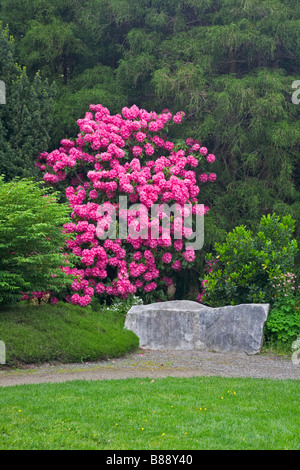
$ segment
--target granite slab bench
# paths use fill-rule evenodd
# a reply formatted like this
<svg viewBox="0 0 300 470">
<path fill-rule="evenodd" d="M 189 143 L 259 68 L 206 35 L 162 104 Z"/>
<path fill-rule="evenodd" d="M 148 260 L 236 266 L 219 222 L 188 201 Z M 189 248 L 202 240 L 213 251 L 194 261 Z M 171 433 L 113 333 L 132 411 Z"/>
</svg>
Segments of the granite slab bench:
<svg viewBox="0 0 300 470">
<path fill-rule="evenodd" d="M 191 301 L 180 300 L 176 301 L 159 302 L 147 305 L 141 305 L 133 306 L 126 315 L 125 328 L 131 330 L 139 337 L 140 347 L 144 349 L 161 350 L 203 350 L 221 352 L 244 352 L 248 354 L 256 354 L 260 352 L 263 342 L 264 327 L 270 308 L 270 304 L 243 304 L 235 306 L 228 306 L 213 308 Z"/>
</svg>

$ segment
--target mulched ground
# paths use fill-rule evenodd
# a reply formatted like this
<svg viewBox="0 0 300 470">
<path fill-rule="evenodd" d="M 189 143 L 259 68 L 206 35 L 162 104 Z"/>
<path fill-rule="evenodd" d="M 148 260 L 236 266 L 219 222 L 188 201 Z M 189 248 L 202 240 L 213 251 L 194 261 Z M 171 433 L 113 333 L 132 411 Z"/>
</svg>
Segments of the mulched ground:
<svg viewBox="0 0 300 470">
<path fill-rule="evenodd" d="M 101 380 L 120 379 L 138 377 L 161 378 L 170 376 L 177 377 L 212 376 L 266 378 L 278 380 L 293 379 L 300 379 L 300 364 L 293 364 L 291 358 L 270 354 L 248 355 L 244 353 L 223 353 L 200 351 L 156 351 L 139 349 L 135 352 L 120 358 L 101 361 L 76 364 L 57 364 L 30 365 L 16 369 L 5 366 L 0 366 L 0 387 L 17 385 L 56 382 L 62 382 L 74 380 Z"/>
</svg>

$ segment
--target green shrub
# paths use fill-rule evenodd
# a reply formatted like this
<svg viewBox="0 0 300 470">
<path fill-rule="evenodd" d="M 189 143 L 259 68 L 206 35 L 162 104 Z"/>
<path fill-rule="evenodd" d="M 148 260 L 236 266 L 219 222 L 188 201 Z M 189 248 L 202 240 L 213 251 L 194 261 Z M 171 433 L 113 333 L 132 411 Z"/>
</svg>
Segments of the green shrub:
<svg viewBox="0 0 300 470">
<path fill-rule="evenodd" d="M 275 280 L 293 271 L 295 255 L 298 249 L 296 240 L 292 239 L 295 221 L 288 215 L 281 218 L 275 214 L 262 217 L 256 234 L 242 226 L 237 227 L 228 234 L 224 244 L 214 244 L 215 256 L 210 253 L 205 257 L 208 264 L 207 274 L 202 283 L 204 289 L 201 300 L 205 304 L 217 307 L 230 304 L 234 305 L 244 303 L 269 303 L 273 305 L 275 301 L 285 295 Z"/>
<path fill-rule="evenodd" d="M 267 319 L 265 331 L 265 339 L 271 341 L 273 340 L 289 344 L 290 345 L 300 334 L 300 301 L 299 290 L 300 286 L 297 285 L 296 279 L 293 274 L 287 273 L 287 275 L 283 276 L 276 280 L 276 287 L 280 290 L 280 294 L 276 299 Z"/>
<path fill-rule="evenodd" d="M 51 193 L 41 184 L 25 179 L 12 181 L 7 183 L 0 176 L 0 304 L 7 303 L 20 298 L 20 293 L 24 293 L 36 291 L 58 292 L 68 280 L 60 268 L 66 263 L 61 248 L 65 243 L 66 234 L 62 234 L 62 226 L 69 221 L 69 209 L 66 204 L 58 204 L 55 193 Z"/>
<path fill-rule="evenodd" d="M 286 343 L 286 342 L 291 343 L 300 335 L 300 309 L 299 300 L 293 297 L 290 297 L 285 300 L 281 300 L 275 303 L 268 316 L 265 334 L 266 340 L 273 339 Z"/>
</svg>

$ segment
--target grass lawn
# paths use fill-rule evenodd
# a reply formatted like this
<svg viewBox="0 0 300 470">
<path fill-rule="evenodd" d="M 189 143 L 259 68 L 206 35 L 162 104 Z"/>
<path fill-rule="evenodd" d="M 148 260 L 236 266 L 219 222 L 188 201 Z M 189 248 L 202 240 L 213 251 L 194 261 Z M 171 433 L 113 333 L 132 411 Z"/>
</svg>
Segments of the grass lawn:
<svg viewBox="0 0 300 470">
<path fill-rule="evenodd" d="M 83 308 L 66 303 L 39 305 L 31 305 L 21 302 L 7 307 L 1 307 L 0 318 L 0 340 L 4 341 L 6 348 L 6 364 L 11 366 L 29 363 L 41 363 L 50 361 L 73 362 L 90 361 L 123 355 L 137 348 L 139 342 L 137 336 L 132 332 L 124 329 L 124 313 L 116 309 L 95 311 L 91 307 Z"/>
<path fill-rule="evenodd" d="M 299 381 L 279 380 L 206 377 L 188 378 L 169 378 L 152 380 L 148 378 L 104 381 L 79 381 L 54 384 L 24 385 L 0 389 L 0 449 L 67 450 L 99 449 L 104 450 L 181 450 L 206 449 L 294 450 L 299 449 Z"/>
</svg>

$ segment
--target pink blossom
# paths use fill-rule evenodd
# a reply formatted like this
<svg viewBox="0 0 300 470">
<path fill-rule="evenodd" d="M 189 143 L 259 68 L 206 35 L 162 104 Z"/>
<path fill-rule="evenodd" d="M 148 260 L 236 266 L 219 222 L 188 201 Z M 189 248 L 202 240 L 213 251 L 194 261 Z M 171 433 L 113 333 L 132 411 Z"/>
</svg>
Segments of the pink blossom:
<svg viewBox="0 0 300 470">
<path fill-rule="evenodd" d="M 195 251 L 193 249 L 189 249 L 183 253 L 184 257 L 186 261 L 191 262 L 195 260 Z"/>
<path fill-rule="evenodd" d="M 200 148 L 200 144 L 196 143 L 192 146 L 192 149 L 190 150 L 194 151 L 198 151 Z"/>
<path fill-rule="evenodd" d="M 157 288 L 157 284 L 154 282 L 153 282 L 145 286 L 144 287 L 144 291 L 147 292 L 151 292 L 151 291 L 156 289 Z"/>
<path fill-rule="evenodd" d="M 163 276 L 162 281 L 166 283 L 167 286 L 169 286 L 173 284 L 173 279 L 166 276 Z"/>
<path fill-rule="evenodd" d="M 132 150 L 133 155 L 136 157 L 140 156 L 142 154 L 143 150 L 143 148 L 139 146 L 134 146 Z"/>
<path fill-rule="evenodd" d="M 183 116 L 184 118 L 185 113 L 183 112 L 178 112 L 180 113 L 176 113 L 173 117 L 173 119 L 174 123 L 179 124 L 181 123 Z"/>
<path fill-rule="evenodd" d="M 147 136 L 147 134 L 143 132 L 137 132 L 136 136 L 135 136 L 137 141 L 141 143 L 144 142 L 144 141 Z"/>
<path fill-rule="evenodd" d="M 214 162 L 216 158 L 215 159 L 215 155 L 211 154 L 209 154 L 206 158 L 209 163 L 213 163 Z"/>
<path fill-rule="evenodd" d="M 181 251 L 183 246 L 183 244 L 182 240 L 175 240 L 173 245 L 176 251 Z"/>
<path fill-rule="evenodd" d="M 98 192 L 95 190 L 91 190 L 89 193 L 89 197 L 92 199 L 97 199 L 98 197 Z"/>
<path fill-rule="evenodd" d="M 100 283 L 98 283 L 95 288 L 95 291 L 99 294 L 103 294 L 105 292 L 105 288 L 104 284 Z"/>
<path fill-rule="evenodd" d="M 213 182 L 216 180 L 217 176 L 215 173 L 210 173 L 208 176 L 208 181 Z"/>
<path fill-rule="evenodd" d="M 174 147 L 175 144 L 172 142 L 167 141 L 167 142 L 164 143 L 164 148 L 169 151 L 171 151 Z"/>
<path fill-rule="evenodd" d="M 151 121 L 153 122 L 150 122 L 148 127 L 149 131 L 156 132 L 158 130 L 158 126 L 156 122 L 155 121 Z"/>
<path fill-rule="evenodd" d="M 156 147 L 163 147 L 164 145 L 164 140 L 160 137 L 156 135 L 157 136 L 153 136 L 152 141 L 153 142 L 158 146 Z"/>
<path fill-rule="evenodd" d="M 208 175 L 204 173 L 202 174 L 200 174 L 199 179 L 199 181 L 204 182 L 206 182 L 208 179 Z"/>
<path fill-rule="evenodd" d="M 163 262 L 168 264 L 171 263 L 172 259 L 172 254 L 169 252 L 165 253 L 164 253 L 162 257 L 162 260 Z"/>
<path fill-rule="evenodd" d="M 91 296 L 91 298 L 94 294 L 94 289 L 92 287 L 88 287 L 84 290 L 84 294 L 87 296 Z"/>
<path fill-rule="evenodd" d="M 193 167 L 194 167 L 198 166 L 198 162 L 199 163 L 197 159 L 194 157 L 190 155 L 190 156 L 187 157 L 187 163 Z"/>
<path fill-rule="evenodd" d="M 172 268 L 176 271 L 180 271 L 182 267 L 181 262 L 178 260 L 174 262 L 172 266 Z"/>
<path fill-rule="evenodd" d="M 154 149 L 152 145 L 150 144 L 145 144 L 145 147 L 144 145 L 146 155 L 150 156 L 154 154 Z"/>
<path fill-rule="evenodd" d="M 186 145 L 188 146 L 192 146 L 194 142 L 195 141 L 191 138 L 187 138 L 186 141 Z"/>
</svg>

